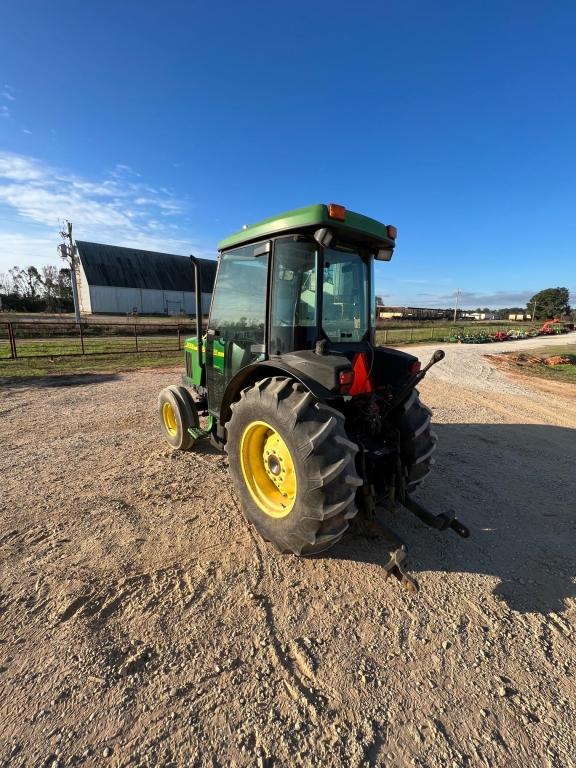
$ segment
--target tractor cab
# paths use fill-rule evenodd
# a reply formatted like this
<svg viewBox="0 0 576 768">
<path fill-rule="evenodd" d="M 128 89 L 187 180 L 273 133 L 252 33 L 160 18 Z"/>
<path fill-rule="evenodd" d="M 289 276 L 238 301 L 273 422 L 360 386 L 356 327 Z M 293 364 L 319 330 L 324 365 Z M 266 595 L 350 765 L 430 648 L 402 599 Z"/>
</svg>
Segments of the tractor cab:
<svg viewBox="0 0 576 768">
<path fill-rule="evenodd" d="M 209 411 L 218 417 L 228 387 L 238 373 L 252 364 L 270 361 L 275 364 L 294 362 L 291 354 L 322 349 L 324 355 L 339 355 L 337 367 L 348 366 L 355 351 L 367 351 L 373 346 L 375 314 L 373 280 L 373 258 L 390 259 L 395 245 L 396 230 L 367 217 L 347 211 L 340 205 L 316 205 L 286 213 L 242 230 L 220 243 L 219 265 L 214 290 L 206 339 L 206 379 Z M 317 359 L 309 356 L 302 372 L 314 375 L 313 367 Z"/>
</svg>

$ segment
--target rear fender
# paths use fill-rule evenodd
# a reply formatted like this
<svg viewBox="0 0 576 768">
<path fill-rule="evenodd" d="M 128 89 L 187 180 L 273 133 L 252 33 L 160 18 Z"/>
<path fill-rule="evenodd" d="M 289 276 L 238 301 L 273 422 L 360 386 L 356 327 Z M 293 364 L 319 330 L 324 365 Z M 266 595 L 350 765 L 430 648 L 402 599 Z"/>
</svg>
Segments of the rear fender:
<svg viewBox="0 0 576 768">
<path fill-rule="evenodd" d="M 239 399 L 241 390 L 264 378 L 281 375 L 287 376 L 297 381 L 307 388 L 318 400 L 326 401 L 340 396 L 339 394 L 326 388 L 313 379 L 309 378 L 303 373 L 280 361 L 267 361 L 264 363 L 260 362 L 251 364 L 241 369 L 230 381 L 225 391 L 221 406 L 219 423 L 223 426 L 229 421 L 231 414 L 231 404 Z"/>
</svg>

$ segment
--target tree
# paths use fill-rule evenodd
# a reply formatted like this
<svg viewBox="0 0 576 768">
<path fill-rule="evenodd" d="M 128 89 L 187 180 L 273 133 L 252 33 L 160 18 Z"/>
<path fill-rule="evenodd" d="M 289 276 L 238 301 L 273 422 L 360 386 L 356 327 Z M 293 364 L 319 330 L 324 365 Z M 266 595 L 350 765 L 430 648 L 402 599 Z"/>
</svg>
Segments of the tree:
<svg viewBox="0 0 576 768">
<path fill-rule="evenodd" d="M 25 288 L 24 275 L 24 271 L 19 267 L 15 266 L 8 270 L 8 278 L 10 282 L 11 286 L 11 292 L 19 296 L 23 296 Z"/>
<path fill-rule="evenodd" d="M 12 281 L 14 288 L 14 292 L 19 295 L 33 300 L 39 297 L 42 287 L 42 280 L 38 269 L 34 266 L 30 266 L 25 269 L 15 266 L 9 270 L 9 275 Z"/>
<path fill-rule="evenodd" d="M 58 268 L 53 265 L 44 265 L 41 271 L 42 275 L 41 279 L 44 290 L 46 301 L 46 310 L 50 312 L 55 310 L 55 291 L 57 287 L 58 275 Z"/>
<path fill-rule="evenodd" d="M 11 276 L 7 273 L 0 273 L 0 293 L 5 295 L 9 294 L 13 292 L 13 282 Z"/>
<path fill-rule="evenodd" d="M 73 298 L 71 272 L 70 268 L 61 268 L 58 273 L 56 294 L 60 301 L 67 304 L 72 304 Z"/>
<path fill-rule="evenodd" d="M 375 302 L 376 306 L 384 306 L 384 302 L 382 297 L 378 295 L 376 295 L 375 298 Z"/>
<path fill-rule="evenodd" d="M 546 319 L 570 313 L 569 298 L 569 288 L 561 287 L 543 289 L 533 296 L 527 303 L 527 311 L 536 319 Z"/>
<path fill-rule="evenodd" d="M 30 266 L 23 270 L 26 289 L 25 296 L 34 299 L 38 297 L 42 289 L 42 280 L 38 269 L 34 266 Z"/>
</svg>

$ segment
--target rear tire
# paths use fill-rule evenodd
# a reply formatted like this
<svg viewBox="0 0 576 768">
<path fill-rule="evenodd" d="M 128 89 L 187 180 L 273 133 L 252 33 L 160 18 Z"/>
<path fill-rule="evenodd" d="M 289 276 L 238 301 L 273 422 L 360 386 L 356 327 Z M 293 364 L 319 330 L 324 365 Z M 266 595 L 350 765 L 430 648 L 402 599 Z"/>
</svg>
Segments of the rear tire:
<svg viewBox="0 0 576 768">
<path fill-rule="evenodd" d="M 437 436 L 431 429 L 432 411 L 420 401 L 418 390 L 414 389 L 410 396 L 399 410 L 399 414 L 394 418 L 394 425 L 400 434 L 400 450 L 401 458 L 404 469 L 404 477 L 407 491 L 410 492 L 416 489 L 428 475 L 434 462 L 433 456 L 437 442 Z"/>
<path fill-rule="evenodd" d="M 355 492 L 362 483 L 354 467 L 358 446 L 349 440 L 344 429 L 344 417 L 338 411 L 316 400 L 303 385 L 283 376 L 265 379 L 242 391 L 240 400 L 231 405 L 232 417 L 226 425 L 227 435 L 226 451 L 229 457 L 229 470 L 246 518 L 254 525 L 263 538 L 273 543 L 279 551 L 303 555 L 315 554 L 329 548 L 339 541 L 349 526 L 349 520 L 356 515 Z"/>
<path fill-rule="evenodd" d="M 182 386 L 170 386 L 160 392 L 158 400 L 158 411 L 162 432 L 169 445 L 175 450 L 187 450 L 191 448 L 194 441 L 188 430 L 199 426 L 197 410 L 189 392 Z"/>
</svg>

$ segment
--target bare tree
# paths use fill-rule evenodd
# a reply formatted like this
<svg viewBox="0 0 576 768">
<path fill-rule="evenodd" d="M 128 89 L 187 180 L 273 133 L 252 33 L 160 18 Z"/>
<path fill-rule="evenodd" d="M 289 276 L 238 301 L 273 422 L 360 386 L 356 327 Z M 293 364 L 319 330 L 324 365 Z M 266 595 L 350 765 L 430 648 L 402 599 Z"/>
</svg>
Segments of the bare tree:
<svg viewBox="0 0 576 768">
<path fill-rule="evenodd" d="M 24 271 L 19 267 L 15 266 L 8 270 L 8 275 L 11 282 L 13 292 L 19 295 L 23 295 L 25 290 Z"/>
<path fill-rule="evenodd" d="M 14 289 L 12 277 L 7 273 L 0 273 L 0 293 L 7 294 L 5 295 L 12 293 Z"/>
<path fill-rule="evenodd" d="M 25 269 L 15 266 L 9 270 L 9 275 L 13 283 L 14 288 L 14 292 L 24 297 L 35 299 L 40 295 L 42 287 L 42 280 L 38 269 L 34 266 L 30 266 Z"/>
</svg>

